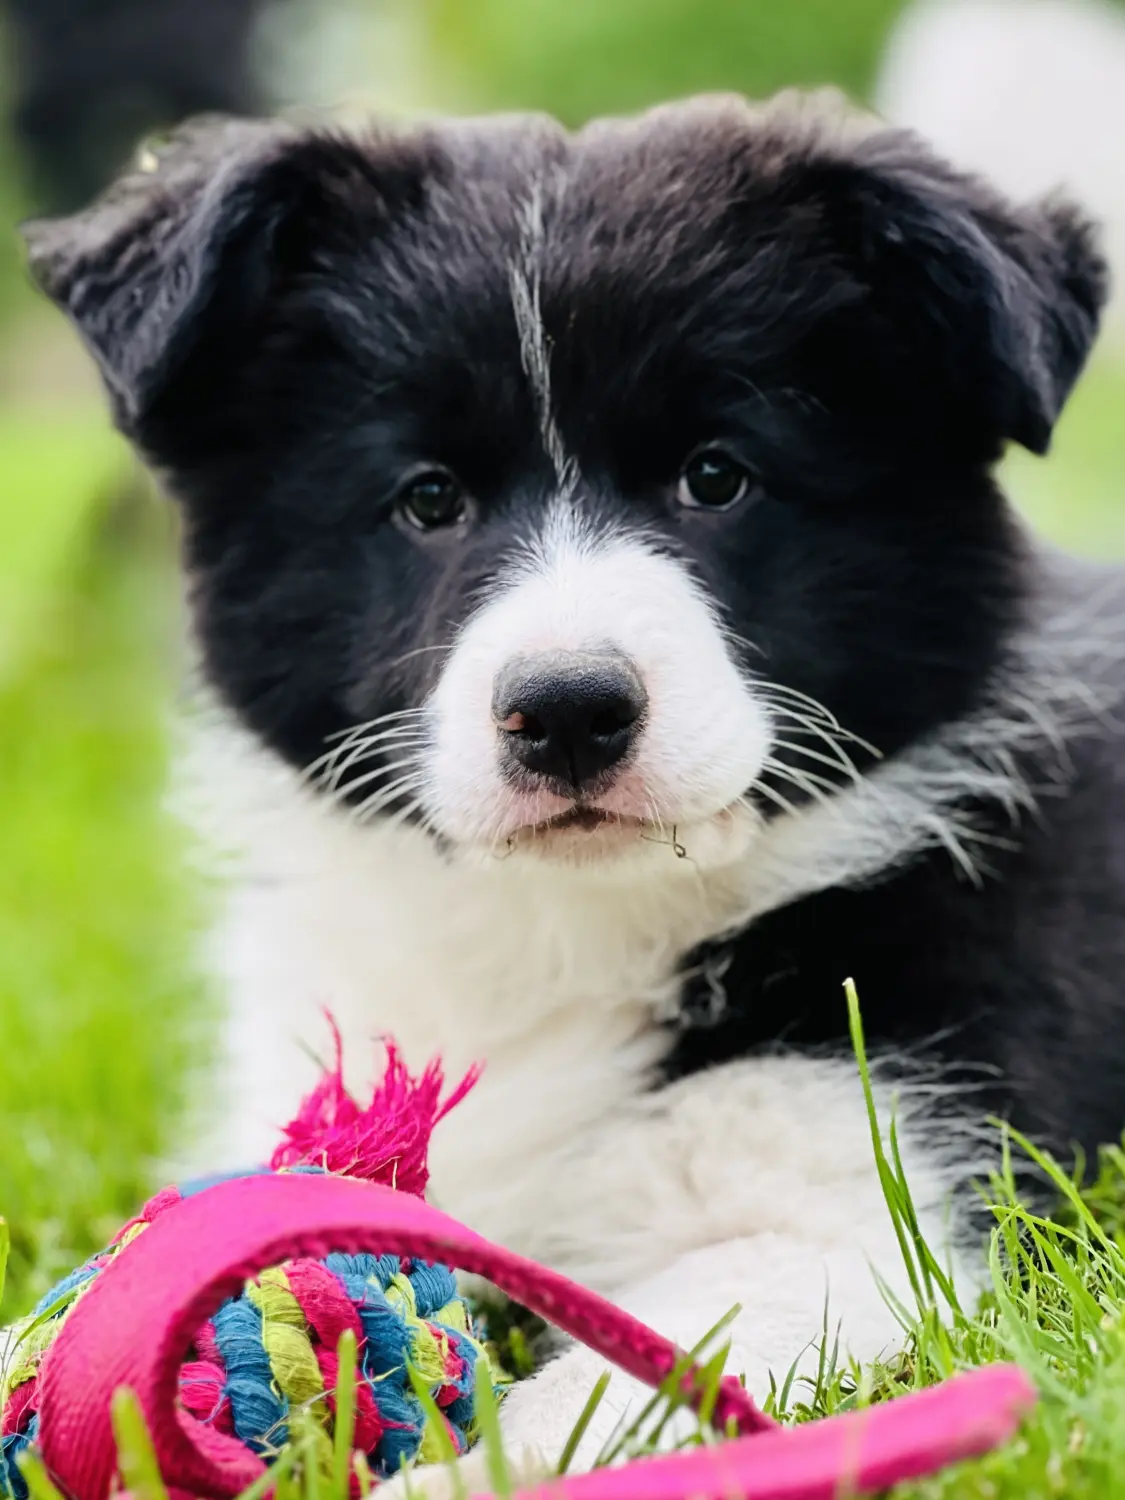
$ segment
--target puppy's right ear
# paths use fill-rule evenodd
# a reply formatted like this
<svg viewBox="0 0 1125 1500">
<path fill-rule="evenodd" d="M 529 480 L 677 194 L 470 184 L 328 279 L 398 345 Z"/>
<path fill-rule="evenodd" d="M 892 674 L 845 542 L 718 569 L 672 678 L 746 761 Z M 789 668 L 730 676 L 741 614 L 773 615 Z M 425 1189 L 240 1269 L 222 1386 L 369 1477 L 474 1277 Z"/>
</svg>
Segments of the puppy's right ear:
<svg viewBox="0 0 1125 1500">
<path fill-rule="evenodd" d="M 284 149 L 285 134 L 277 127 L 259 123 L 209 119 L 186 126 L 156 151 L 144 149 L 135 169 L 124 175 L 91 207 L 66 219 L 33 221 L 23 227 L 32 275 L 43 290 L 70 316 L 99 365 L 122 427 L 131 430 L 221 310 L 245 309 L 257 298 L 267 277 L 271 232 L 279 213 L 275 166 Z"/>
<path fill-rule="evenodd" d="M 370 159 L 355 142 L 272 123 L 208 118 L 182 127 L 164 146 L 143 153 L 137 168 L 117 181 L 94 206 L 69 218 L 24 225 L 32 275 L 45 292 L 69 314 L 96 359 L 110 393 L 119 425 L 134 437 L 157 403 L 187 371 L 228 372 L 244 345 L 246 330 L 279 280 L 308 249 L 311 224 L 334 198 L 355 194 L 356 182 L 373 174 Z"/>
</svg>

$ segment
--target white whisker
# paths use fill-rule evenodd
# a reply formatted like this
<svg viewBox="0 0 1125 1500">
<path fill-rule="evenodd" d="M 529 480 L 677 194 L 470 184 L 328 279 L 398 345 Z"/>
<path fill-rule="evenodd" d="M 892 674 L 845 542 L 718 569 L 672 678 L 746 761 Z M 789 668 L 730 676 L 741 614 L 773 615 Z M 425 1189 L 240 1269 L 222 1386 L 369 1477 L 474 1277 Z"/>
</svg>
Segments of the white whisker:
<svg viewBox="0 0 1125 1500">
<path fill-rule="evenodd" d="M 425 806 L 424 796 L 417 796 L 408 802 L 389 819 L 386 826 L 391 829 L 396 829 L 420 811 L 423 815 L 419 824 L 426 833 L 434 833 L 438 831 L 431 815 Z"/>
<path fill-rule="evenodd" d="M 762 795 L 779 807 L 786 813 L 792 816 L 797 816 L 797 809 L 777 792 L 763 783 L 759 780 L 755 780 L 752 784 L 751 790 Z"/>
<path fill-rule="evenodd" d="M 777 737 L 773 742 L 774 748 L 797 754 L 843 772 L 852 780 L 858 782 L 861 778 L 860 772 L 850 758 L 841 749 L 838 756 L 831 756 L 807 746 Z"/>
<path fill-rule="evenodd" d="M 396 771 L 406 768 L 421 769 L 420 758 L 415 754 L 378 767 L 346 783 L 338 789 L 341 796 L 352 794 L 360 788 L 385 777 Z"/>
<path fill-rule="evenodd" d="M 377 728 L 382 725 L 408 718 L 421 717 L 429 711 L 424 707 L 414 707 L 388 713 L 367 721 L 355 724 L 344 729 L 333 732 L 325 737 L 326 744 L 341 738 Z"/>
<path fill-rule="evenodd" d="M 403 795 L 419 789 L 424 785 L 424 778 L 415 772 L 399 778 L 385 787 L 379 789 L 351 810 L 353 818 L 360 822 L 368 821 Z"/>
<path fill-rule="evenodd" d="M 823 778 L 813 778 L 810 773 L 802 773 L 767 756 L 763 761 L 763 770 L 769 772 L 777 779 L 804 793 L 826 807 L 830 800 L 817 784 L 818 780 L 825 785 L 831 785 Z"/>
<path fill-rule="evenodd" d="M 421 752 L 429 743 L 429 736 L 424 736 L 412 730 L 388 731 L 371 739 L 365 739 L 348 754 L 345 759 L 334 765 L 330 757 L 324 768 L 324 781 L 332 789 L 337 788 L 346 772 L 352 767 L 386 750 L 394 752 L 413 749 Z"/>
<path fill-rule="evenodd" d="M 771 715 L 783 717 L 799 725 L 834 748 L 838 748 L 841 740 L 857 745 L 876 759 L 883 759 L 882 754 L 875 746 L 835 722 L 819 721 L 815 716 L 801 713 L 787 705 L 766 701 L 766 708 Z"/>
<path fill-rule="evenodd" d="M 370 725 L 358 725 L 328 737 L 328 741 L 335 741 L 328 750 L 306 766 L 302 774 L 307 777 L 312 776 L 355 748 L 377 744 L 384 740 L 417 736 L 421 738 L 425 732 L 424 725 L 415 722 L 391 723 L 383 728 L 379 728 L 386 720 L 372 720 Z"/>
</svg>

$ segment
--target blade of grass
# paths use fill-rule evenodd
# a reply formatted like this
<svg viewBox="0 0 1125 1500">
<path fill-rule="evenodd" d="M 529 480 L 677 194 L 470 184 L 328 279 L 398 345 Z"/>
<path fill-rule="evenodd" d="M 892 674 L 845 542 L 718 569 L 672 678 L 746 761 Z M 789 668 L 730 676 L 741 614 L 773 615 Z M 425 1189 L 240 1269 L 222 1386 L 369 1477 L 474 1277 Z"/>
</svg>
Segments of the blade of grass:
<svg viewBox="0 0 1125 1500">
<path fill-rule="evenodd" d="M 354 1453 L 352 1470 L 358 1483 L 361 1500 L 366 1500 L 372 1493 L 375 1487 L 375 1481 L 368 1462 L 367 1455 L 360 1450 Z"/>
<path fill-rule="evenodd" d="M 706 1364 L 702 1366 L 698 1384 L 701 1393 L 697 1409 L 701 1430 L 700 1438 L 713 1424 L 713 1417 L 731 1348 L 729 1342 L 717 1351 Z"/>
<path fill-rule="evenodd" d="M 1090 1233 L 1109 1254 L 1121 1256 L 1120 1248 L 1108 1237 L 1082 1197 L 1070 1175 L 1063 1170 L 1050 1154 L 1035 1146 L 1032 1141 L 1008 1124 L 1006 1128 L 1012 1140 L 1048 1177 L 1052 1185 L 1068 1203 L 1078 1220 L 1086 1226 Z"/>
<path fill-rule="evenodd" d="M 517 1379 L 525 1378 L 534 1372 L 535 1360 L 523 1330 L 515 1323 L 508 1332 L 507 1349 L 509 1367 Z"/>
<path fill-rule="evenodd" d="M 271 1491 L 275 1491 L 277 1500 L 281 1500 L 282 1490 L 285 1480 L 290 1480 L 300 1451 L 296 1445 L 290 1445 L 285 1448 L 279 1458 L 271 1465 L 255 1481 L 239 1494 L 236 1500 L 262 1500 L 265 1495 Z"/>
<path fill-rule="evenodd" d="M 358 1356 L 358 1345 L 354 1330 L 346 1329 L 341 1336 L 337 1348 L 338 1366 L 335 1396 L 335 1414 L 333 1440 L 333 1500 L 340 1500 L 347 1495 L 356 1417 L 356 1387 Z"/>
<path fill-rule="evenodd" d="M 927 1305 L 902 1218 L 898 1186 L 884 1150 L 875 1103 L 856 986 L 849 978 L 844 985 L 848 1011 L 849 1032 L 860 1075 L 877 1171 L 891 1217 L 893 1229 L 899 1244 L 901 1255 L 919 1310 Z"/>
<path fill-rule="evenodd" d="M 63 1495 L 50 1478 L 42 1461 L 34 1450 L 24 1450 L 18 1460 L 18 1468 L 27 1486 L 29 1500 L 64 1500 Z"/>
<path fill-rule="evenodd" d="M 612 1372 L 606 1368 L 599 1377 L 564 1445 L 556 1471 L 560 1476 L 566 1473 L 612 1379 Z"/>
<path fill-rule="evenodd" d="M 322 1461 L 324 1438 L 324 1430 L 306 1408 L 291 1415 L 291 1423 L 297 1434 L 297 1443 L 301 1453 L 301 1490 L 305 1500 L 320 1500 L 322 1492 Z"/>
<path fill-rule="evenodd" d="M 436 1404 L 425 1380 L 417 1369 L 408 1362 L 407 1373 L 415 1395 L 421 1405 L 427 1427 L 433 1432 L 436 1445 L 441 1453 L 441 1462 L 450 1468 L 454 1493 L 458 1500 L 467 1500 L 467 1489 L 464 1477 L 458 1462 L 458 1455 L 444 1418 Z"/>
<path fill-rule="evenodd" d="M 474 1370 L 475 1410 L 480 1431 L 479 1440 L 484 1446 L 488 1477 L 493 1494 L 501 1500 L 509 1500 L 513 1490 L 512 1477 L 504 1449 L 499 1420 L 498 1405 L 493 1384 L 492 1372 L 487 1359 L 477 1358 Z"/>
<path fill-rule="evenodd" d="M 118 1468 L 125 1488 L 135 1500 L 168 1500 L 166 1488 L 160 1473 L 152 1440 L 135 1393 L 127 1387 L 120 1387 L 111 1399 L 111 1422 L 117 1449 Z"/>
<path fill-rule="evenodd" d="M 685 1379 L 706 1348 L 719 1336 L 740 1313 L 742 1307 L 737 1303 L 707 1331 L 692 1349 L 680 1356 L 635 1419 L 623 1428 L 621 1423 L 614 1429 L 595 1462 L 594 1467 L 607 1466 L 621 1456 L 630 1442 L 639 1437 L 646 1424 L 663 1404 L 670 1408 L 666 1415 L 689 1404 L 689 1395 L 684 1389 Z"/>
<path fill-rule="evenodd" d="M 892 1118 L 889 1127 L 889 1137 L 894 1168 L 902 1189 L 902 1200 L 915 1253 L 925 1281 L 928 1299 L 934 1301 L 933 1289 L 936 1284 L 942 1299 L 956 1318 L 964 1318 L 952 1279 L 945 1271 L 933 1253 L 921 1229 L 901 1154 L 899 1144 L 897 1122 Z"/>
<path fill-rule="evenodd" d="M 301 1489 L 297 1473 L 297 1465 L 302 1456 L 302 1451 L 297 1444 L 290 1444 L 283 1450 L 282 1459 L 273 1467 L 277 1471 L 274 1500 L 301 1500 Z M 282 1460 L 288 1460 L 283 1465 Z"/>
<path fill-rule="evenodd" d="M 18 1347 L 47 1322 L 76 1300 L 80 1287 L 72 1287 L 58 1297 L 37 1315 L 20 1325 L 19 1331 L 13 1342 L 13 1349 Z"/>
</svg>

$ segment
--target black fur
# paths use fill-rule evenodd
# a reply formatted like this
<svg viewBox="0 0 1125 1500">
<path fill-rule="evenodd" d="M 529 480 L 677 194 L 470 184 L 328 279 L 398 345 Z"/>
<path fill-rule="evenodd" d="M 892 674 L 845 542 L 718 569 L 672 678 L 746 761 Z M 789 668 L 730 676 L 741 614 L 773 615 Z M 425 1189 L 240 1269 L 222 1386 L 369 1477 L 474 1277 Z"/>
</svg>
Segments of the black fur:
<svg viewBox="0 0 1125 1500">
<path fill-rule="evenodd" d="M 1125 788 L 1120 767 L 1120 745 L 1091 738 L 1073 751 L 1073 775 L 1065 796 L 1044 796 L 1039 816 L 1025 819 L 1017 832 L 1002 816 L 991 819 L 1001 845 L 988 849 L 988 874 L 978 883 L 955 878 L 946 852 L 932 852 L 892 878 L 857 890 L 829 890 L 768 915 L 730 946 L 688 959 L 689 988 L 705 1001 L 680 1033 L 665 1068 L 671 1078 L 777 1044 L 823 1047 L 847 1036 L 844 981 L 855 981 L 868 1038 L 878 1048 L 902 1049 L 924 1067 L 942 1063 L 940 1082 L 958 1090 L 951 1102 L 963 1111 L 966 1087 L 981 1116 L 1002 1115 L 1065 1156 L 1076 1145 L 1091 1159 L 1100 1143 L 1118 1140 L 1125 1122 L 1125 902 Z"/>
<path fill-rule="evenodd" d="M 243 720 L 297 767 L 314 761 L 337 730 L 424 699 L 446 644 L 499 560 L 539 520 L 557 485 L 520 354 L 508 280 L 537 183 L 545 216 L 540 291 L 557 427 L 582 476 L 579 504 L 647 532 L 693 564 L 747 646 L 746 667 L 822 702 L 856 735 L 889 758 L 977 708 L 1043 606 L 1041 564 L 989 474 L 1008 440 L 1041 453 L 1093 339 L 1106 278 L 1088 223 L 1063 203 L 1016 209 L 900 131 L 832 132 L 816 114 L 724 103 L 676 107 L 568 135 L 546 119 L 501 120 L 364 139 L 250 124 L 196 128 L 175 141 L 155 174 L 133 177 L 85 216 L 30 229 L 34 273 L 74 318 L 102 367 L 118 419 L 182 501 L 196 625 L 210 678 Z M 684 1032 L 670 1066 L 682 1072 L 779 1039 L 822 1044 L 845 1034 L 840 980 L 857 979 L 874 1042 L 915 1043 L 941 1030 L 948 1058 L 999 1069 L 988 1097 L 1058 1143 L 1114 1134 L 1125 1120 L 1125 1019 L 1117 995 L 1125 903 L 1114 753 L 1095 738 L 1078 751 L 1075 791 L 1014 832 L 995 807 L 977 809 L 984 828 L 1017 841 L 978 888 L 937 852 L 871 890 L 833 890 L 767 917 L 732 945 L 720 1024 Z M 677 509 L 671 497 L 686 455 L 719 439 L 761 477 L 754 501 L 728 516 Z M 402 476 L 435 461 L 458 473 L 473 498 L 469 525 L 420 535 L 395 516 Z"/>
</svg>

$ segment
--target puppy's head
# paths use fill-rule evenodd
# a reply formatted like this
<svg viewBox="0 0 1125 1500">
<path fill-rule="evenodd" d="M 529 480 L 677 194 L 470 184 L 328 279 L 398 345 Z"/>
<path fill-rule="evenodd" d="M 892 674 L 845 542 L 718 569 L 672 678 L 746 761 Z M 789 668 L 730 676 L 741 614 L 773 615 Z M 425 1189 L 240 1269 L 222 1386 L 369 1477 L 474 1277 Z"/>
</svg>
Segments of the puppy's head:
<svg viewBox="0 0 1125 1500">
<path fill-rule="evenodd" d="M 33 271 L 76 322 L 102 370 L 119 421 L 181 501 L 196 625 L 208 673 L 228 705 L 269 747 L 364 815 L 414 819 L 455 847 L 591 858 L 664 845 L 706 864 L 731 859 L 770 817 L 831 793 L 875 754 L 888 755 L 973 705 L 1019 608 L 1021 549 L 987 470 L 1010 439 L 1041 453 L 1093 339 L 1105 273 L 1081 216 L 1061 203 L 1016 210 L 897 131 L 837 128 L 814 113 L 710 99 L 568 134 L 535 117 L 442 125 L 403 135 L 355 137 L 271 125 L 210 123 L 186 131 L 84 216 L 29 229 Z"/>
</svg>

